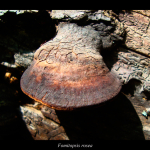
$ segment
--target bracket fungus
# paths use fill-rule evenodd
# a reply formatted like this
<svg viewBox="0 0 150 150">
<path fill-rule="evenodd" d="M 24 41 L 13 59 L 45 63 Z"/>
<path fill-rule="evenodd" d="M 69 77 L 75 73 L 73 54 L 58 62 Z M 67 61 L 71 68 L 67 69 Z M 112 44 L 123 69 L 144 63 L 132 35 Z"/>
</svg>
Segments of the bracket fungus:
<svg viewBox="0 0 150 150">
<path fill-rule="evenodd" d="M 102 57 L 100 54 L 99 45 L 101 38 L 99 35 L 99 33 L 89 26 L 83 27 L 77 25 L 73 23 L 60 23 L 58 27 L 58 32 L 56 36 L 51 40 L 45 43 L 40 47 L 37 50 L 34 55 L 34 59 L 31 64 L 23 74 L 21 78 L 21 88 L 24 93 L 33 99 L 43 104 L 55 109 L 60 110 L 72 110 L 78 108 L 89 106 L 97 105 L 110 99 L 111 99 L 118 94 L 121 88 L 121 84 L 119 80 L 114 73 L 109 70 L 104 62 Z"/>
</svg>

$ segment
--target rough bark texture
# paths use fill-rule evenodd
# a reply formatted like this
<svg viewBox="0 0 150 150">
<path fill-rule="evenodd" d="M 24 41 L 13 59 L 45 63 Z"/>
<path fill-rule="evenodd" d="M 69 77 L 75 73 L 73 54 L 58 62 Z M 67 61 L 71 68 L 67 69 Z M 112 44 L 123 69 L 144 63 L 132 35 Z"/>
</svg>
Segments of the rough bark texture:
<svg viewBox="0 0 150 150">
<path fill-rule="evenodd" d="M 150 87 L 149 64 L 150 60 L 149 55 L 149 12 L 148 10 L 118 11 L 101 11 L 91 10 L 81 11 L 65 11 L 57 13 L 57 11 L 49 11 L 29 13 L 18 14 L 2 12 L 0 24 L 1 28 L 1 37 L 0 48 L 1 52 L 0 59 L 1 63 L 0 70 L 1 84 L 0 101 L 0 112 L 1 116 L 0 121 L 0 139 L 7 139 L 10 137 L 17 139 L 67 140 L 78 139 L 118 139 L 150 139 L 150 117 L 146 118 L 142 115 L 142 110 L 148 110 L 150 105 L 149 101 L 150 99 Z M 98 31 L 102 31 L 101 34 L 107 35 L 104 41 L 110 41 L 111 38 L 116 39 L 117 36 L 124 35 L 124 44 L 117 45 L 118 37 L 113 46 L 108 44 L 107 45 L 103 44 L 105 50 L 101 53 L 108 68 L 116 73 L 123 83 L 123 87 L 121 91 L 114 101 L 109 102 L 102 106 L 95 108 L 80 109 L 79 111 L 67 112 L 57 111 L 32 100 L 21 92 L 19 85 L 19 80 L 22 74 L 25 69 L 17 68 L 18 64 L 25 67 L 29 65 L 33 58 L 33 55 L 36 49 L 44 42 L 51 39 L 55 35 L 46 34 L 47 29 L 56 25 L 51 31 L 57 30 L 58 21 L 73 22 L 80 26 L 89 26 L 93 27 Z M 39 31 L 44 30 L 43 39 L 38 41 L 38 39 L 34 40 L 36 36 L 27 36 L 36 34 L 31 29 L 35 28 L 36 33 L 43 33 L 41 32 L 37 32 L 37 26 L 40 22 L 41 27 Z M 41 12 L 44 19 L 43 14 L 47 15 L 47 21 L 38 22 L 33 19 L 28 20 L 31 16 L 39 18 Z M 25 24 L 17 19 L 22 18 L 22 22 L 31 22 L 28 31 Z M 46 28 L 45 25 L 49 22 L 50 27 Z M 105 23 L 105 27 L 102 26 L 101 22 Z M 10 71 L 12 75 L 5 74 Z M 110 34 L 116 35 L 110 38 Z M 105 32 L 106 29 L 112 32 Z M 48 37 L 44 38 L 45 34 Z M 9 30 L 11 25 L 11 31 Z M 23 39 L 29 40 L 27 41 L 21 39 Z M 22 24 L 25 25 L 23 28 Z"/>
<path fill-rule="evenodd" d="M 127 36 L 126 34 L 126 39 L 125 43 L 127 47 L 131 48 L 138 52 L 142 53 L 148 56 L 150 56 L 150 52 L 149 48 L 150 48 L 149 42 L 150 44 L 149 38 L 150 40 L 149 30 L 150 32 L 149 23 L 150 19 L 149 16 L 145 15 L 144 15 L 140 13 L 141 11 L 134 11 L 130 13 L 120 14 L 119 17 L 120 21 L 124 24 L 125 29 L 126 27 Z M 145 11 L 149 13 L 149 10 Z"/>
<path fill-rule="evenodd" d="M 121 46 L 123 47 L 118 47 L 117 50 L 116 54 L 113 55 L 117 57 L 117 59 L 112 60 L 113 64 L 108 64 L 122 79 L 125 84 L 129 82 L 129 80 L 134 79 L 138 79 L 141 83 L 141 88 L 139 91 L 140 94 L 143 90 L 149 91 L 150 80 L 149 73 L 149 59 L 150 61 L 149 54 L 149 48 L 148 43 L 146 44 L 146 40 L 149 39 L 148 26 L 149 28 L 149 18 L 148 14 L 149 12 L 148 10 L 142 11 L 143 10 L 135 11 L 123 11 L 117 14 L 111 11 L 105 12 L 107 16 L 109 16 L 113 19 L 114 19 L 118 26 L 123 26 L 125 30 L 125 37 L 124 39 L 125 43 Z M 109 57 L 105 59 L 108 61 Z M 115 19 L 114 15 L 115 16 L 117 17 Z M 145 44 L 141 44 L 143 43 L 145 43 Z"/>
</svg>

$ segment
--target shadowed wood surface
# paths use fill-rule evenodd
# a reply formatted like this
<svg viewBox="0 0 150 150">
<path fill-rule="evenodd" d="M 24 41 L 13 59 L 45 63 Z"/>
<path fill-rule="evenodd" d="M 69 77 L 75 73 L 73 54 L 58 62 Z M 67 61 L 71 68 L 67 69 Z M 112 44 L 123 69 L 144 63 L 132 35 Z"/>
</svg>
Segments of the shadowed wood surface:
<svg viewBox="0 0 150 150">
<path fill-rule="evenodd" d="M 66 111 L 56 110 L 40 104 L 39 109 L 35 108 L 34 104 L 29 103 L 25 106 L 21 107 L 21 111 L 22 111 L 24 115 L 23 117 L 27 125 L 30 130 L 30 133 L 33 133 L 32 137 L 37 140 L 43 139 L 42 140 L 46 139 L 55 140 L 53 139 L 68 140 L 103 140 L 101 139 L 110 140 L 141 140 L 148 139 L 149 135 L 142 129 L 146 124 L 145 118 L 141 114 L 142 109 L 143 111 L 143 107 L 137 98 L 133 98 L 129 97 L 130 99 L 126 96 L 124 94 L 120 93 L 113 101 L 109 101 L 105 103 L 106 104 L 101 106 L 92 108 L 90 107 L 80 109 L 71 111 Z"/>
</svg>

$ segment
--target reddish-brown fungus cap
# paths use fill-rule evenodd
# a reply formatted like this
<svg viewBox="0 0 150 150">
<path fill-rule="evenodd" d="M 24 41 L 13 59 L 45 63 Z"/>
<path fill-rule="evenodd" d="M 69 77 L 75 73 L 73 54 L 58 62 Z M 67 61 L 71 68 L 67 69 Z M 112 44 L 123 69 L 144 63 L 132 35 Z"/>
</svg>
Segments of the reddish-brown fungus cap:
<svg viewBox="0 0 150 150">
<path fill-rule="evenodd" d="M 62 110 L 69 110 L 82 107 L 94 105 L 104 102 L 112 98 L 118 94 L 121 88 L 120 80 L 112 73 L 108 69 L 103 61 L 102 56 L 96 50 L 95 45 L 91 44 L 87 41 L 91 39 L 84 40 L 87 38 L 87 35 L 84 37 L 84 33 L 91 30 L 87 29 L 84 29 L 75 25 L 66 25 L 60 27 L 58 34 L 53 40 L 48 42 L 43 45 L 35 52 L 34 59 L 32 63 L 24 73 L 21 79 L 21 88 L 24 93 L 35 100 L 55 109 Z M 73 35 L 69 33 L 73 31 Z"/>
</svg>

